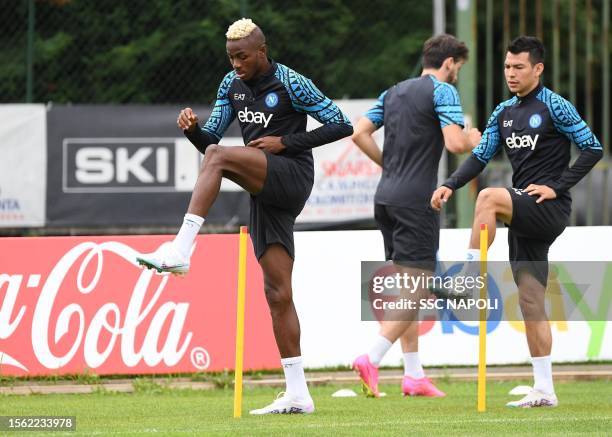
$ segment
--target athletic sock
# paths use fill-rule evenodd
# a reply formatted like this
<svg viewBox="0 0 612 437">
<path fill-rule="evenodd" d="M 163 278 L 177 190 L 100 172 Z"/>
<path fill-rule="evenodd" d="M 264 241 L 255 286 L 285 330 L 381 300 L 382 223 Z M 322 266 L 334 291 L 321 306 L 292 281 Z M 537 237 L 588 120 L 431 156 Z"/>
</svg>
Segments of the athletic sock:
<svg viewBox="0 0 612 437">
<path fill-rule="evenodd" d="M 424 378 L 425 376 L 424 370 L 421 364 L 419 354 L 418 352 L 403 352 L 404 368 L 404 375 L 412 378 L 419 379 Z"/>
<path fill-rule="evenodd" d="M 552 372 L 552 362 L 550 356 L 543 356 L 541 357 L 532 357 L 532 361 L 534 380 L 534 389 L 547 394 L 554 394 L 554 390 Z"/>
<path fill-rule="evenodd" d="M 370 361 L 374 366 L 379 366 L 380 362 L 384 356 L 391 347 L 392 343 L 382 335 L 378 335 L 368 354 Z"/>
<path fill-rule="evenodd" d="M 172 243 L 173 247 L 186 259 L 190 259 L 191 250 L 196 237 L 205 219 L 196 215 L 187 213 L 185 214 L 183 223 L 178 233 Z"/>
<path fill-rule="evenodd" d="M 286 382 L 286 394 L 294 399 L 303 400 L 307 400 L 311 399 L 305 377 L 301 355 L 297 357 L 283 358 L 281 360 Z"/>
<path fill-rule="evenodd" d="M 476 249 L 467 249 L 466 260 L 467 262 L 464 269 L 465 276 L 474 276 L 478 275 L 480 268 L 480 263 L 477 261 L 480 261 L 480 250 Z"/>
</svg>

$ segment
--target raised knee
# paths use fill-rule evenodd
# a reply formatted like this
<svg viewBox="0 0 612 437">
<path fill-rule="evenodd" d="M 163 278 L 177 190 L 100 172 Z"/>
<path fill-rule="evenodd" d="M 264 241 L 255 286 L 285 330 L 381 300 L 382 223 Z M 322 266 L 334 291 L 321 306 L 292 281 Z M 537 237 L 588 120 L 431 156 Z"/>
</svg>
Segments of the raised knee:
<svg viewBox="0 0 612 437">
<path fill-rule="evenodd" d="M 495 188 L 485 188 L 479 192 L 477 199 L 477 207 L 490 208 L 496 204 L 496 196 L 497 194 Z"/>
<path fill-rule="evenodd" d="M 223 146 L 216 144 L 211 144 L 206 148 L 201 168 L 202 170 L 206 166 L 212 165 L 216 165 L 220 164 L 222 159 L 223 153 Z"/>
</svg>

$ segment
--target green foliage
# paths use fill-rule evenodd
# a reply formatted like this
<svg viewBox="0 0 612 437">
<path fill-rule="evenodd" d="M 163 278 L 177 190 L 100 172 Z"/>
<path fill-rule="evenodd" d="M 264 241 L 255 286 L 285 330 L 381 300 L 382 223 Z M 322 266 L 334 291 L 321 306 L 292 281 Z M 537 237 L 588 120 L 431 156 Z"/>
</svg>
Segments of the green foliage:
<svg viewBox="0 0 612 437">
<path fill-rule="evenodd" d="M 323 92 L 333 98 L 374 98 L 391 85 L 417 73 L 422 44 L 432 33 L 432 5 L 430 1 L 407 0 L 297 0 L 290 2 L 278 0 L 110 0 L 98 1 L 76 0 L 36 0 L 34 47 L 34 100 L 38 102 L 75 103 L 171 103 L 207 104 L 213 102 L 221 77 L 231 69 L 225 51 L 225 32 L 229 24 L 242 16 L 252 17 L 266 33 L 270 56 L 311 78 Z M 0 18 L 0 102 L 21 102 L 25 100 L 28 0 L 3 0 Z M 501 101 L 505 86 L 501 68 L 505 51 L 503 44 L 503 8 L 494 1 L 494 101 Z M 484 73 L 485 2 L 478 2 L 478 47 L 470 53 L 470 62 L 477 63 L 479 74 L 477 89 L 479 107 L 483 107 L 486 83 Z M 581 7 L 577 8 L 577 104 L 580 110 L 584 100 L 586 11 Z M 593 0 L 592 24 L 593 28 L 593 96 L 597 96 L 602 86 L 599 71 L 601 67 L 601 0 Z M 557 91 L 567 94 L 569 71 L 567 59 L 569 16 L 569 2 L 560 2 L 561 85 Z M 544 39 L 549 51 L 544 82 L 549 87 L 552 76 L 552 8 L 542 7 Z M 518 4 L 511 2 L 510 31 L 512 37 L 517 35 L 519 24 Z M 455 1 L 446 0 L 448 32 L 453 33 Z M 534 14 L 528 14 L 527 33 L 534 33 Z M 594 114 L 599 112 L 599 99 L 594 100 Z M 482 110 L 478 117 L 483 124 L 487 115 Z"/>
<path fill-rule="evenodd" d="M 391 84 L 408 76 L 417 62 L 423 41 L 431 32 L 431 6 L 426 2 L 417 2 L 409 8 L 398 7 L 398 1 L 384 0 L 373 4 L 362 0 L 295 1 L 290 3 L 278 0 L 251 0 L 240 2 L 229 0 L 148 0 L 90 2 L 82 0 L 38 0 L 36 4 L 34 87 L 35 101 L 65 103 L 171 103 L 186 102 L 209 103 L 213 101 L 220 80 L 230 68 L 225 51 L 225 32 L 228 25 L 244 13 L 260 25 L 266 34 L 271 57 L 314 80 L 322 90 L 332 97 L 374 97 Z M 25 95 L 27 1 L 9 0 L 16 7 L 0 11 L 0 27 L 14 31 L 0 36 L 0 102 L 22 102 Z M 241 12 L 241 2 L 247 7 Z"/>
</svg>

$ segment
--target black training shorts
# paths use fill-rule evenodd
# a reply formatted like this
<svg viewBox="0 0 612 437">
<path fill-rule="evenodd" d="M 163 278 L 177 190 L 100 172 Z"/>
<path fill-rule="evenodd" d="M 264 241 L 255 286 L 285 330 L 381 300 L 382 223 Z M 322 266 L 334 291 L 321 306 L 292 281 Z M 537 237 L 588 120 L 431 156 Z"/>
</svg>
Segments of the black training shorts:
<svg viewBox="0 0 612 437">
<path fill-rule="evenodd" d="M 383 236 L 386 259 L 410 267 L 422 268 L 426 270 L 435 271 L 436 261 L 436 256 L 439 246 L 440 222 L 438 213 L 432 209 L 428 207 L 418 209 L 380 204 L 375 204 L 375 220 Z"/>
<path fill-rule="evenodd" d="M 249 231 L 257 259 L 260 259 L 269 245 L 277 243 L 285 247 L 291 258 L 295 257 L 293 230 L 296 218 L 301 212 L 311 192 L 314 178 L 314 171 L 312 161 L 301 157 L 289 157 L 265 152 L 267 160 L 267 173 L 262 191 L 256 195 L 251 195 L 250 222 Z"/>
<path fill-rule="evenodd" d="M 518 284 L 519 275 L 521 271 L 526 271 L 533 275 L 545 288 L 548 276 L 548 255 L 549 247 L 564 230 L 568 223 L 571 207 L 568 199 L 559 199 L 545 200 L 540 203 L 536 203 L 537 195 L 531 196 L 527 193 L 515 188 L 508 188 L 512 201 L 512 219 L 508 233 L 509 257 L 515 282 Z"/>
</svg>

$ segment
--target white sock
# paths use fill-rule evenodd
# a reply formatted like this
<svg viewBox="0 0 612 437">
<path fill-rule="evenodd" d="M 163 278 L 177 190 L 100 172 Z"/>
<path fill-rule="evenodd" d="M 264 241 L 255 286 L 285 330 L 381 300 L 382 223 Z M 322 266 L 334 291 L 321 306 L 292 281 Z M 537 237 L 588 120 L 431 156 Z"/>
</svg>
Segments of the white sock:
<svg viewBox="0 0 612 437">
<path fill-rule="evenodd" d="M 370 361 L 374 366 L 378 366 L 380 362 L 384 356 L 391 347 L 392 343 L 383 336 L 379 334 L 368 354 Z"/>
<path fill-rule="evenodd" d="M 421 364 L 418 352 L 403 352 L 404 368 L 404 375 L 412 378 L 419 379 L 424 378 L 425 376 L 424 370 Z"/>
<path fill-rule="evenodd" d="M 299 357 L 281 358 L 281 364 L 282 364 L 286 382 L 286 394 L 294 399 L 305 400 L 311 399 L 305 377 L 303 368 L 302 357 L 298 356 Z"/>
<path fill-rule="evenodd" d="M 547 394 L 554 394 L 554 390 L 552 374 L 552 362 L 550 356 L 544 356 L 542 357 L 532 357 L 532 361 L 534 380 L 534 389 Z"/>
<path fill-rule="evenodd" d="M 479 261 L 480 259 L 480 250 L 478 249 L 469 249 L 467 250 L 466 259 L 468 261 Z"/>
<path fill-rule="evenodd" d="M 185 214 L 183 223 L 178 233 L 172 243 L 175 249 L 185 258 L 190 258 L 191 250 L 194 242 L 205 219 L 196 215 L 187 213 Z"/>
<path fill-rule="evenodd" d="M 480 250 L 476 249 L 467 249 L 466 260 L 468 262 L 464 268 L 465 276 L 475 276 L 479 273 L 480 269 L 480 263 L 477 261 L 480 261 Z"/>
</svg>

